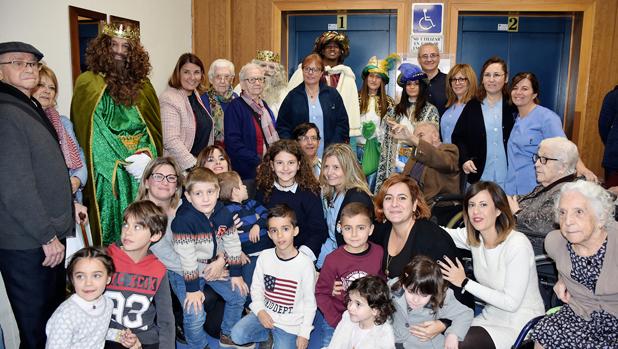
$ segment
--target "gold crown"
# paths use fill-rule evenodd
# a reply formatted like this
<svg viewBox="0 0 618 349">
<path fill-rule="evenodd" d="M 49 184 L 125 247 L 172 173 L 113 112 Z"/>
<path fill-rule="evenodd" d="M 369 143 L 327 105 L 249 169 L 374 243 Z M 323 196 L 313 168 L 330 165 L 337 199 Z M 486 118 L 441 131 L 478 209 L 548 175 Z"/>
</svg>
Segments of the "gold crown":
<svg viewBox="0 0 618 349">
<path fill-rule="evenodd" d="M 140 36 L 138 28 L 134 28 L 128 25 L 120 23 L 109 23 L 104 26 L 102 33 L 111 37 L 114 37 L 131 40 L 138 41 Z"/>
<path fill-rule="evenodd" d="M 280 56 L 279 54 L 272 51 L 266 50 L 258 50 L 257 52 L 256 59 L 260 61 L 280 63 Z"/>
</svg>

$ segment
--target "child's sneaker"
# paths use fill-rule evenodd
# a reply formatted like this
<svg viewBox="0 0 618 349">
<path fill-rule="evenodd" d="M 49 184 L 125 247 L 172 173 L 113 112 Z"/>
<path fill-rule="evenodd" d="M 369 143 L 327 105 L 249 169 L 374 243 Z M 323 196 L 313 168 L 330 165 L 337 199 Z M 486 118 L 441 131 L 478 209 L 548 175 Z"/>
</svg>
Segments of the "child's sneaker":
<svg viewBox="0 0 618 349">
<path fill-rule="evenodd" d="M 249 343 L 242 345 L 237 344 L 233 342 L 231 338 L 227 335 L 221 333 L 219 342 L 220 344 L 219 346 L 223 348 L 237 348 L 250 349 L 254 349 L 255 347 L 255 343 Z"/>
</svg>

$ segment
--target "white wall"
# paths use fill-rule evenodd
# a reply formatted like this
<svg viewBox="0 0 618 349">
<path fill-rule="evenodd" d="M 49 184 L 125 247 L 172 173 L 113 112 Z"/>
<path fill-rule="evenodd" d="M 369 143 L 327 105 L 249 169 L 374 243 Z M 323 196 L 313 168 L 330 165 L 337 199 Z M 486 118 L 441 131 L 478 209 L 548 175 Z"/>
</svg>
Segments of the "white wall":
<svg viewBox="0 0 618 349">
<path fill-rule="evenodd" d="M 150 77 L 158 94 L 163 90 L 180 54 L 192 51 L 192 25 L 191 0 L 28 0 L 0 0 L 0 42 L 11 41 L 23 41 L 31 44 L 45 54 L 44 60 L 55 72 L 59 80 L 58 108 L 62 115 L 69 115 L 72 87 L 72 83 L 68 5 L 140 21 L 141 41 L 150 56 L 151 64 L 153 68 Z"/>
</svg>

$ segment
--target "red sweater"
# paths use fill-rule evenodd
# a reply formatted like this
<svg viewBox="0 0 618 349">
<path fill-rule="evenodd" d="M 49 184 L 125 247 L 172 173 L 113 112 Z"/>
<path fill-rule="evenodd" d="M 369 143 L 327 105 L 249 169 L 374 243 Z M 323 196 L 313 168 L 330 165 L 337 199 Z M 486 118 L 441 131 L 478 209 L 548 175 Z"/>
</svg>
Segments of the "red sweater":
<svg viewBox="0 0 618 349">
<path fill-rule="evenodd" d="M 341 281 L 346 291 L 350 284 L 355 280 L 368 275 L 384 277 L 381 266 L 383 255 L 383 251 L 382 247 L 373 243 L 369 242 L 369 248 L 364 252 L 360 254 L 353 254 L 346 251 L 343 246 L 338 248 L 327 256 L 320 273 L 316 286 L 316 299 L 318 307 L 323 314 L 326 321 L 331 327 L 335 328 L 341 319 L 342 315 L 346 309 L 345 298 L 347 293 L 345 292 L 338 296 L 332 296 L 333 283 L 336 281 Z"/>
</svg>

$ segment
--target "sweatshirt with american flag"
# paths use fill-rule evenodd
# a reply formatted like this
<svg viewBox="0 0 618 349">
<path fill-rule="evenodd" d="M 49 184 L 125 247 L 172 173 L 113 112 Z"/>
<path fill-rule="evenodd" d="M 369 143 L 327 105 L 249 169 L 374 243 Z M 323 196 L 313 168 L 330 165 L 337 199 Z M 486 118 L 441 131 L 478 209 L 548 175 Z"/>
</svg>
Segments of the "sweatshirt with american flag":
<svg viewBox="0 0 618 349">
<path fill-rule="evenodd" d="M 252 302 L 249 307 L 256 316 L 263 309 L 272 317 L 275 326 L 291 334 L 301 336 L 308 339 L 313 326 L 312 325 L 317 306 L 315 298 L 315 271 L 313 263 L 305 254 L 299 253 L 293 258 L 285 260 L 279 258 L 275 252 L 275 248 L 263 250 L 257 261 L 251 288 L 251 294 Z"/>
</svg>

